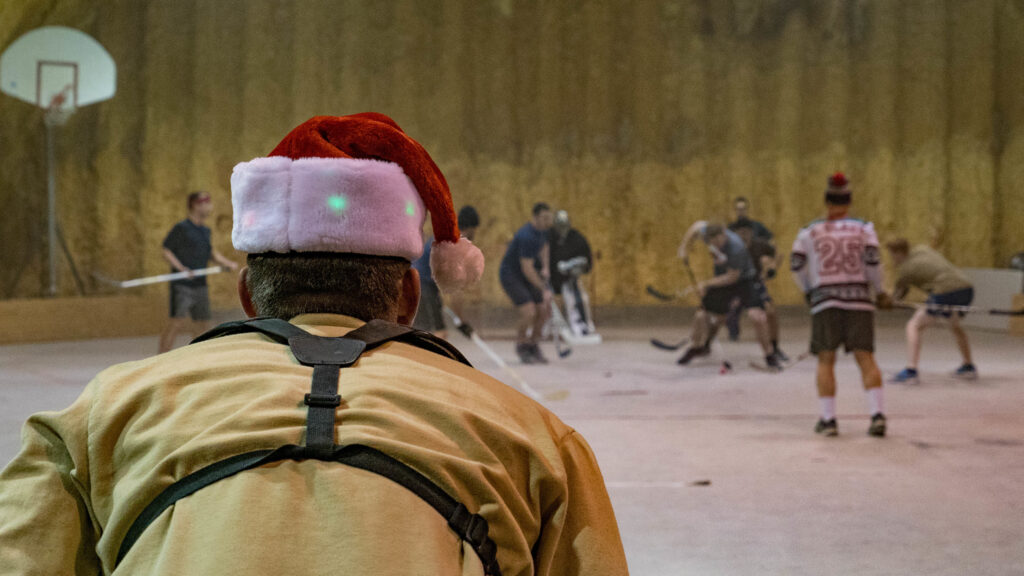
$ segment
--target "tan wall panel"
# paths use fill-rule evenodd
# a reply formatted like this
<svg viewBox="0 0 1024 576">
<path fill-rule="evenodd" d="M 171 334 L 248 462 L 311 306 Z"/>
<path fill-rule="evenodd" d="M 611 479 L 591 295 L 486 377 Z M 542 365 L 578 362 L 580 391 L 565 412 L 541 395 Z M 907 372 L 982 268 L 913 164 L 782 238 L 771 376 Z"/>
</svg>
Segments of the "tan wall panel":
<svg viewBox="0 0 1024 576">
<path fill-rule="evenodd" d="M 43 2 L 23 0 L 0 5 L 0 46 L 40 24 L 66 24 L 94 34 L 120 65 L 117 98 L 80 112 L 64 130 L 61 183 L 76 194 L 61 197 L 65 231 L 85 276 L 96 270 L 120 278 L 164 272 L 158 245 L 172 224 L 184 216 L 184 193 L 202 187 L 214 193 L 219 219 L 212 222 L 217 247 L 230 257 L 228 178 L 233 164 L 266 154 L 293 125 L 315 114 L 344 114 L 375 109 L 391 114 L 432 152 L 450 181 L 457 205 L 475 203 L 484 218 L 479 240 L 490 265 L 479 298 L 504 304 L 496 269 L 507 242 L 539 199 L 567 209 L 601 255 L 594 284 L 597 303 L 645 304 L 644 283 L 671 289 L 688 281 L 673 253 L 685 229 L 696 218 L 729 218 L 732 197 L 750 196 L 757 217 L 775 229 L 780 250 L 787 251 L 798 228 L 820 214 L 825 175 L 838 168 L 851 172 L 859 214 L 875 221 L 884 237 L 898 233 L 926 242 L 938 231 L 943 248 L 961 265 L 999 265 L 1024 247 L 1024 103 L 1024 5 L 1018 0 L 715 1 L 637 2 L 602 0 L 582 3 L 448 0 L 360 2 L 250 0 Z M 32 252 L 41 248 L 45 191 L 41 113 L 3 95 L 0 110 L 0 199 L 7 207 L 0 230 L 0 296 L 27 263 L 15 295 L 38 295 L 45 266 Z M 215 306 L 234 307 L 233 283 L 223 276 L 213 280 Z M 781 303 L 800 303 L 800 296 L 784 274 L 772 289 Z M 693 260 L 700 275 L 707 275 L 708 260 L 702 253 Z M 62 294 L 75 292 L 65 275 Z M 113 292 L 87 280 L 92 290 Z"/>
</svg>

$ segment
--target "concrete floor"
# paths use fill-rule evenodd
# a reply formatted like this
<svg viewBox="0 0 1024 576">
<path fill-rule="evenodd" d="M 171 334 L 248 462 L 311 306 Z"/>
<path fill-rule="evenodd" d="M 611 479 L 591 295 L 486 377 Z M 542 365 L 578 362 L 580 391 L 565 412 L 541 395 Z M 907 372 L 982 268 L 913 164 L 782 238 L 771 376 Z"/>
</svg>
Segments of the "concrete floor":
<svg viewBox="0 0 1024 576">
<path fill-rule="evenodd" d="M 636 575 L 705 574 L 853 574 L 1006 575 L 1024 573 L 1024 339 L 997 333 L 972 332 L 981 381 L 965 384 L 946 375 L 958 361 L 950 334 L 936 330 L 926 336 L 922 385 L 886 387 L 891 436 L 882 440 L 866 437 L 866 404 L 852 360 L 846 359 L 839 368 L 839 439 L 817 438 L 811 431 L 817 413 L 811 359 L 778 376 L 754 372 L 746 364 L 757 352 L 752 342 L 723 345 L 736 370 L 721 376 L 714 360 L 685 370 L 674 364 L 675 355 L 651 348 L 647 338 L 680 339 L 679 328 L 605 327 L 602 346 L 576 349 L 570 357 L 545 367 L 515 367 L 541 393 L 570 392 L 567 398 L 547 404 L 591 442 L 600 462 L 614 503 L 632 571 Z M 156 340 L 147 338 L 2 347 L 0 358 L 0 463 L 17 453 L 19 426 L 31 412 L 67 406 L 91 376 L 110 364 L 150 355 Z M 884 372 L 893 373 L 904 365 L 900 318 L 889 317 L 879 325 L 879 359 Z M 786 324 L 785 345 L 791 354 L 803 349 L 809 326 L 801 317 Z M 455 341 L 477 366 L 501 378 L 502 374 L 460 335 Z M 509 360 L 513 357 L 511 341 L 494 339 L 493 346 Z"/>
</svg>

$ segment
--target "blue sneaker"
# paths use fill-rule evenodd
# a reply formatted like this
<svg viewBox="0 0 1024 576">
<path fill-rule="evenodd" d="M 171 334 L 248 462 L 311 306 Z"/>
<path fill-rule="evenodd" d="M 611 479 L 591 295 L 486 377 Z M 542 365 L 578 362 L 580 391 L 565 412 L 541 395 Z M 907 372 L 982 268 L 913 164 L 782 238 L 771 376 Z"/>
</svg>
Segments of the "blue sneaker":
<svg viewBox="0 0 1024 576">
<path fill-rule="evenodd" d="M 911 368 L 905 368 L 891 379 L 891 383 L 899 383 L 918 384 L 918 370 Z"/>
<path fill-rule="evenodd" d="M 968 380 L 976 380 L 978 377 L 978 372 L 973 364 L 964 364 L 954 372 L 954 376 L 961 379 Z"/>
</svg>

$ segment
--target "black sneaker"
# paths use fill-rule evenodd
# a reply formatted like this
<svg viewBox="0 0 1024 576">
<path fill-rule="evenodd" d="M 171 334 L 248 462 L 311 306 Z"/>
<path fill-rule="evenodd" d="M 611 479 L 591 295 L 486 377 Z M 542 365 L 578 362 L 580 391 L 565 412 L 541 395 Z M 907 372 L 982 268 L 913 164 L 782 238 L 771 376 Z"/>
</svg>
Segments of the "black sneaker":
<svg viewBox="0 0 1024 576">
<path fill-rule="evenodd" d="M 870 425 L 868 431 L 868 435 L 875 437 L 884 437 L 886 434 L 886 424 L 887 424 L 885 416 L 881 413 L 878 413 L 872 416 Z"/>
<path fill-rule="evenodd" d="M 528 343 L 518 343 L 516 346 L 516 352 L 520 360 L 524 364 L 533 364 L 537 362 L 532 351 L 532 345 Z"/>
<path fill-rule="evenodd" d="M 530 353 L 533 358 L 535 363 L 542 364 L 548 364 L 548 360 L 546 358 L 542 353 L 540 348 L 538 344 L 530 344 Z"/>
<path fill-rule="evenodd" d="M 690 346 L 686 351 L 683 356 L 678 359 L 677 364 L 682 365 L 688 365 L 693 358 L 700 357 L 704 357 L 710 355 L 710 346 L 706 345 L 704 346 Z"/>
<path fill-rule="evenodd" d="M 779 348 L 776 346 L 774 349 L 773 353 L 776 357 L 782 364 L 786 364 L 790 362 L 790 358 Z"/>
<path fill-rule="evenodd" d="M 773 352 L 765 357 L 765 362 L 768 369 L 775 372 L 781 372 L 783 368 L 782 362 L 777 353 Z"/>
<path fill-rule="evenodd" d="M 823 419 L 819 419 L 814 429 L 815 433 L 828 437 L 833 437 L 838 436 L 837 421 L 833 418 L 827 421 Z"/>
</svg>

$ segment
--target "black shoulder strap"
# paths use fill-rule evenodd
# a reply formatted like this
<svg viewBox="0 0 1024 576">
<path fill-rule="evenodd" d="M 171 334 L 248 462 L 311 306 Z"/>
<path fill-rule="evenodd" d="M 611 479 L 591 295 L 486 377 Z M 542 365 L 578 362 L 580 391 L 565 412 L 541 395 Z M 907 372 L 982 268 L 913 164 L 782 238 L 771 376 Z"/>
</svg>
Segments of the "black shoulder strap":
<svg viewBox="0 0 1024 576">
<path fill-rule="evenodd" d="M 429 333 L 382 320 L 373 320 L 350 332 L 342 338 L 360 340 L 366 343 L 366 349 L 371 350 L 391 341 L 400 341 L 452 359 L 471 367 L 471 365 L 461 352 L 448 342 Z M 260 317 L 241 321 L 229 322 L 218 326 L 194 339 L 192 344 L 234 334 L 258 332 L 281 344 L 289 344 L 290 339 L 295 336 L 307 334 L 304 330 L 288 322 L 277 318 Z"/>
<path fill-rule="evenodd" d="M 176 502 L 218 481 L 250 469 L 281 460 L 304 460 L 309 459 L 336 462 L 369 471 L 388 478 L 414 493 L 437 511 L 460 538 L 470 544 L 483 564 L 487 576 L 501 576 L 500 566 L 497 560 L 497 546 L 490 537 L 488 523 L 481 515 L 470 513 L 466 506 L 452 497 L 430 480 L 411 467 L 375 449 L 361 445 L 351 445 L 337 448 L 327 453 L 300 446 L 288 445 L 274 450 L 262 450 L 242 454 L 214 463 L 183 478 L 167 488 L 143 510 L 130 527 L 121 543 L 115 566 L 120 563 L 149 525 Z"/>
</svg>

